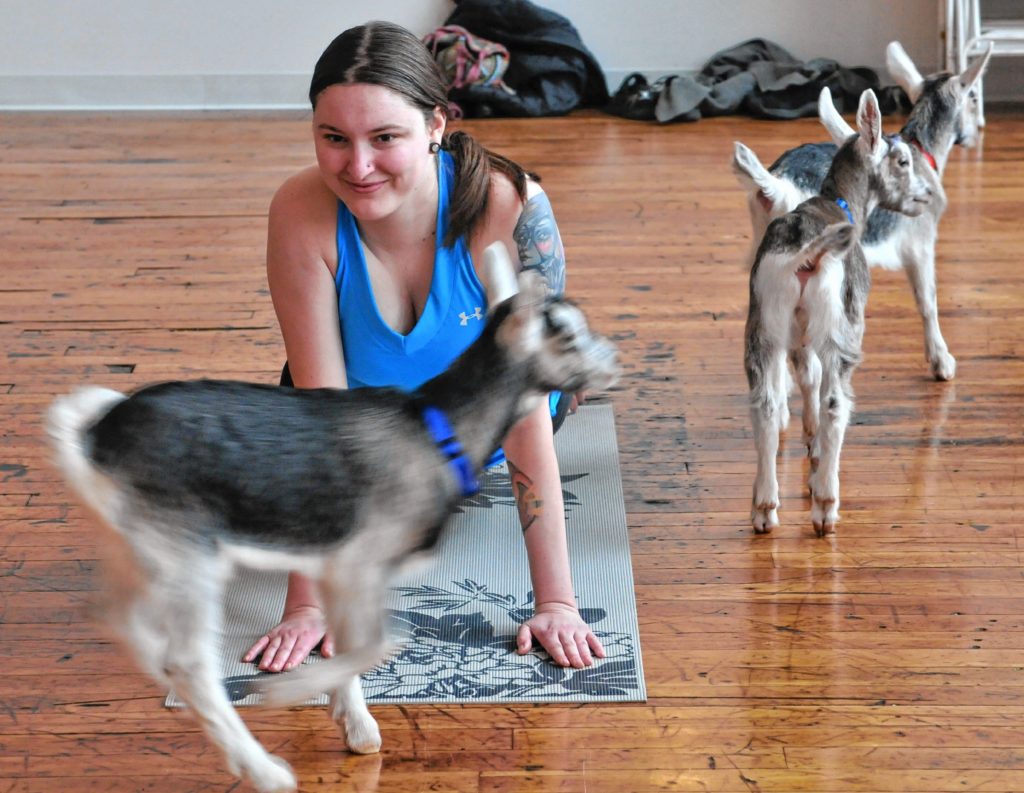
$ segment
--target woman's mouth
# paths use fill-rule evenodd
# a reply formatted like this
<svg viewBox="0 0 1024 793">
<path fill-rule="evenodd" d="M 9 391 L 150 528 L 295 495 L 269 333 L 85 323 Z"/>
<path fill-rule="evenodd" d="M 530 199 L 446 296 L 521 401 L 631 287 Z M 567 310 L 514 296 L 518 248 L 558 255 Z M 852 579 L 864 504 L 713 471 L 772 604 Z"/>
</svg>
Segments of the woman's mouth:
<svg viewBox="0 0 1024 793">
<path fill-rule="evenodd" d="M 367 194 L 375 192 L 381 188 L 386 183 L 385 181 L 369 182 L 352 182 L 350 181 L 346 183 L 351 190 L 358 194 Z"/>
</svg>

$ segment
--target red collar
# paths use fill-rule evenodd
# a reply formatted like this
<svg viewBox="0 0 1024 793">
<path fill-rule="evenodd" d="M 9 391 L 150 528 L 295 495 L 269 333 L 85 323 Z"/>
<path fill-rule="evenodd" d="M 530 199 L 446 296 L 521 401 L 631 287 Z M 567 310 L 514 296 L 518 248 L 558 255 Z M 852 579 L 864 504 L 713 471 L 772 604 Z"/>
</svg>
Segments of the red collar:
<svg viewBox="0 0 1024 793">
<path fill-rule="evenodd" d="M 927 150 L 926 150 L 918 139 L 912 137 L 911 143 L 920 151 L 932 168 L 933 170 L 938 171 L 937 164 L 932 154 Z"/>
</svg>

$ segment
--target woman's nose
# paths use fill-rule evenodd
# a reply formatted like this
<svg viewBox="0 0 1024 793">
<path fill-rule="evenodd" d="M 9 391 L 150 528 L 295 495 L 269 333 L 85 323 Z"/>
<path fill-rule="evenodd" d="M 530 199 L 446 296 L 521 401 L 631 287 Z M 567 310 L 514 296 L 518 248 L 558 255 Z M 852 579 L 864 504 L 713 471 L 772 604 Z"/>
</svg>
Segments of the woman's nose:
<svg viewBox="0 0 1024 793">
<path fill-rule="evenodd" d="M 373 170 L 373 163 L 372 148 L 356 143 L 350 147 L 350 155 L 346 169 L 352 178 L 358 180 L 370 174 Z"/>
</svg>

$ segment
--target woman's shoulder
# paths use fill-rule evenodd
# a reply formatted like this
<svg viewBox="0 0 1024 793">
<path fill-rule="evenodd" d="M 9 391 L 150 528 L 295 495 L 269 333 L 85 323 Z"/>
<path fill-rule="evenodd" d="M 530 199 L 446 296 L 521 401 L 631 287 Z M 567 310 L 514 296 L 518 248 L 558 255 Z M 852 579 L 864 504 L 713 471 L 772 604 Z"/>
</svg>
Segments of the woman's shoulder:
<svg viewBox="0 0 1024 793">
<path fill-rule="evenodd" d="M 523 212 L 526 202 L 545 192 L 537 181 L 527 178 L 526 183 L 526 201 L 520 196 L 511 178 L 503 173 L 495 171 L 491 173 L 488 200 L 488 208 L 484 223 L 483 236 L 493 239 L 511 235 Z"/>
<path fill-rule="evenodd" d="M 268 222 L 268 259 L 270 263 L 289 267 L 302 262 L 313 263 L 320 261 L 326 262 L 333 272 L 337 257 L 335 242 L 337 219 L 337 199 L 323 182 L 317 167 L 313 166 L 296 173 L 282 183 L 271 200 Z"/>
<path fill-rule="evenodd" d="M 317 166 L 310 166 L 292 175 L 279 186 L 272 199 L 270 206 L 270 212 L 272 220 L 275 216 L 286 216 L 290 222 L 307 222 L 327 216 L 333 218 L 336 213 L 337 199 L 324 183 Z"/>
</svg>

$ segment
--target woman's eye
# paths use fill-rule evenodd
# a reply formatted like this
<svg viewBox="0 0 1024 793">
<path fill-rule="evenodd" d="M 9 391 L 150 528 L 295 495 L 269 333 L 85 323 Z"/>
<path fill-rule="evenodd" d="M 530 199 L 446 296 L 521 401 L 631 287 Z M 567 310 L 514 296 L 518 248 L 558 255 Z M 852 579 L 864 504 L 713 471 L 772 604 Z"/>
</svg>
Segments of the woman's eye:
<svg viewBox="0 0 1024 793">
<path fill-rule="evenodd" d="M 394 134 L 385 133 L 378 136 L 378 141 L 382 143 L 387 143 L 392 142 L 395 138 Z"/>
<path fill-rule="evenodd" d="M 345 140 L 343 136 L 335 134 L 326 134 L 324 137 L 328 142 L 338 144 L 336 143 L 341 143 Z"/>
</svg>

